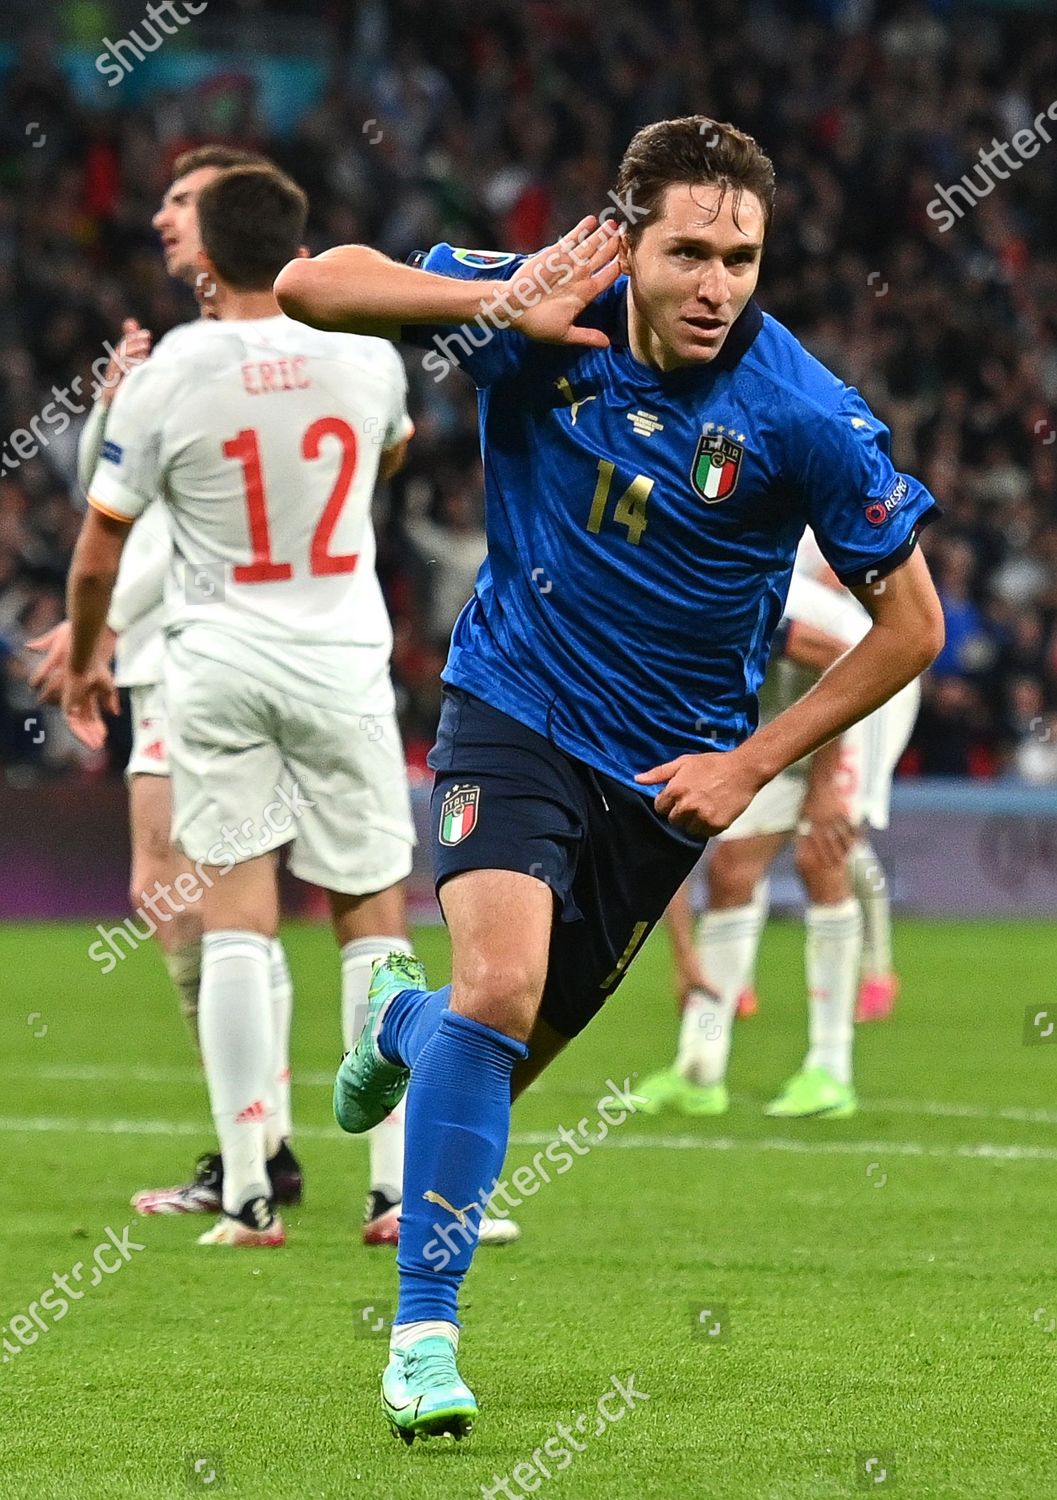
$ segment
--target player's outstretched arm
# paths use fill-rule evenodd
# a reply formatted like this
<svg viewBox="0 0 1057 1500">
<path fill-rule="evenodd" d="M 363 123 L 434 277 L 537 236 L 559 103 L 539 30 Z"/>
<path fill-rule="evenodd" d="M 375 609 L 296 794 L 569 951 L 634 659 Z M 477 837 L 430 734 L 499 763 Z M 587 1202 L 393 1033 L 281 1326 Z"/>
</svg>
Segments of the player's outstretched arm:
<svg viewBox="0 0 1057 1500">
<path fill-rule="evenodd" d="M 482 316 L 499 330 L 515 327 L 531 339 L 603 347 L 609 342 L 601 331 L 574 326 L 582 310 L 620 275 L 617 259 L 619 228 L 614 222 L 585 218 L 566 237 L 525 261 L 512 278 L 501 281 L 462 280 L 403 265 L 364 245 L 338 247 L 312 259 L 294 259 L 282 270 L 273 287 L 280 306 L 288 316 L 316 328 L 399 339 L 402 328 L 415 325 L 459 325 Z"/>
<path fill-rule="evenodd" d="M 836 662 L 802 698 L 732 752 L 684 756 L 635 777 L 643 785 L 667 784 L 657 798 L 657 810 L 680 826 L 702 835 L 722 831 L 746 808 L 758 790 L 780 772 L 856 724 L 922 673 L 937 656 L 944 642 L 943 612 L 923 557 L 918 550 L 883 580 L 851 589 L 870 613 L 873 624 L 863 639 Z"/>
</svg>

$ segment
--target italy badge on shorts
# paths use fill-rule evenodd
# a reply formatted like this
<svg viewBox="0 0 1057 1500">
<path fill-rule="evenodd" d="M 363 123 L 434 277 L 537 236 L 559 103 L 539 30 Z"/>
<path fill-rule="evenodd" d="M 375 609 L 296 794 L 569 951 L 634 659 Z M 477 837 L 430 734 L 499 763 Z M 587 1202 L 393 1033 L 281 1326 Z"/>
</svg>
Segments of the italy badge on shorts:
<svg viewBox="0 0 1057 1500">
<path fill-rule="evenodd" d="M 480 798 L 480 786 L 455 786 L 450 790 L 441 803 L 439 840 L 442 845 L 451 846 L 459 844 L 472 832 L 477 823 Z"/>
<path fill-rule="evenodd" d="M 709 504 L 717 503 L 730 495 L 736 486 L 744 454 L 744 435 L 723 429 L 713 430 L 713 423 L 707 423 L 699 440 L 693 462 L 691 477 L 695 491 Z"/>
</svg>

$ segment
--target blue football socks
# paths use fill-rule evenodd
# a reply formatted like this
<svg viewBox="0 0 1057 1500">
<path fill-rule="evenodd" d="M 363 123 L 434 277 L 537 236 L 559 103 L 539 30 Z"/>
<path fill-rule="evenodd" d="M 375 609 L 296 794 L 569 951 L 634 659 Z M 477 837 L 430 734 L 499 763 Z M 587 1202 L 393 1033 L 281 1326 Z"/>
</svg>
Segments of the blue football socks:
<svg viewBox="0 0 1057 1500">
<path fill-rule="evenodd" d="M 397 1262 L 401 1284 L 395 1324 L 432 1320 L 457 1322 L 457 1292 L 473 1257 L 482 1211 L 502 1169 L 508 1141 L 511 1107 L 511 1075 L 518 1060 L 527 1056 L 527 1046 L 490 1027 L 448 1009 L 450 987 L 434 992 L 403 991 L 390 1005 L 378 1039 L 383 1053 L 413 1069 L 406 1103 L 404 1188 Z"/>
</svg>

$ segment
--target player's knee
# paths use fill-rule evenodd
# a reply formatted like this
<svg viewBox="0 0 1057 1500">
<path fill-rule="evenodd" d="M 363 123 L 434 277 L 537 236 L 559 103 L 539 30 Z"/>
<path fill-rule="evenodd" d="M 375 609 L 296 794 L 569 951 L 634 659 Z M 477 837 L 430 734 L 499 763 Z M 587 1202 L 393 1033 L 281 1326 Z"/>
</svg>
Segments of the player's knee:
<svg viewBox="0 0 1057 1500">
<path fill-rule="evenodd" d="M 843 900 L 850 891 L 850 881 L 845 860 L 834 860 L 818 848 L 814 841 L 801 837 L 796 843 L 794 854 L 795 867 L 809 897 L 814 902 L 820 904 L 830 904 Z"/>
<path fill-rule="evenodd" d="M 499 960 L 482 955 L 460 966 L 453 987 L 452 1008 L 521 1041 L 527 1038 L 535 1021 L 543 986 L 543 977 L 531 963 L 507 958 Z"/>
<path fill-rule="evenodd" d="M 134 863 L 130 872 L 128 893 L 129 903 L 134 908 L 138 908 L 143 902 L 146 896 L 154 889 L 158 876 L 156 868 L 149 859 L 139 859 Z"/>
<path fill-rule="evenodd" d="M 796 840 L 794 851 L 794 862 L 797 872 L 804 884 L 808 886 L 817 881 L 824 871 L 824 861 L 816 845 L 809 839 L 801 837 Z"/>
<path fill-rule="evenodd" d="M 147 849 L 139 853 L 134 860 L 130 874 L 129 896 L 132 906 L 139 906 L 147 896 L 158 897 L 159 893 L 164 893 L 171 881 L 173 873 L 173 864 L 171 852 L 167 846 L 161 858 L 153 849 Z"/>
</svg>

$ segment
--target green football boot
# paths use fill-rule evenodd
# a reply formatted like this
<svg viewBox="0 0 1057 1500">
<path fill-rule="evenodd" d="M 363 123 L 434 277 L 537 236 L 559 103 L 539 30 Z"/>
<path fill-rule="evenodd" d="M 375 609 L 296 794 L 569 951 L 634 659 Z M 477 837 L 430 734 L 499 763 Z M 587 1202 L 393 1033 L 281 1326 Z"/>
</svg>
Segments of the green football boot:
<svg viewBox="0 0 1057 1500">
<path fill-rule="evenodd" d="M 814 1067 L 800 1071 L 788 1080 L 780 1096 L 765 1107 L 765 1115 L 776 1118 L 800 1118 L 821 1117 L 841 1119 L 855 1115 L 859 1106 L 853 1087 L 840 1083 L 826 1068 Z"/>
<path fill-rule="evenodd" d="M 344 1056 L 335 1080 L 333 1102 L 335 1118 L 343 1130 L 356 1134 L 363 1133 L 381 1122 L 396 1108 L 406 1091 L 410 1075 L 407 1069 L 384 1058 L 377 1045 L 377 1037 L 389 1002 L 400 992 L 410 989 L 427 989 L 425 969 L 417 959 L 404 953 L 391 953 L 384 959 L 375 962 L 368 992 L 366 1018 L 358 1040 L 352 1050 Z"/>
<path fill-rule="evenodd" d="M 407 1351 L 390 1352 L 390 1360 L 382 1376 L 381 1391 L 382 1406 L 393 1434 L 411 1446 L 416 1436 L 424 1439 L 432 1436 L 449 1435 L 459 1440 L 470 1432 L 478 1412 L 477 1401 L 458 1373 L 453 1345 L 444 1336 L 428 1336 L 416 1341 Z"/>
<path fill-rule="evenodd" d="M 683 1077 L 673 1065 L 649 1076 L 640 1084 L 635 1085 L 636 1096 L 645 1102 L 636 1103 L 636 1112 L 653 1116 L 667 1109 L 690 1117 L 714 1117 L 724 1115 L 729 1110 L 729 1094 L 724 1082 L 708 1086 L 698 1085 Z"/>
</svg>

